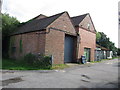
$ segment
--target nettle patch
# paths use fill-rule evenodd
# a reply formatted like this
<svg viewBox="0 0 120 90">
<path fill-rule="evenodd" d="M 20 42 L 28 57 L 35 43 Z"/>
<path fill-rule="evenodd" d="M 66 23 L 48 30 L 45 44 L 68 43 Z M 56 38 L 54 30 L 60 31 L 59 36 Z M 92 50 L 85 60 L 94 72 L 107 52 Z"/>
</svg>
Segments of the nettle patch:
<svg viewBox="0 0 120 90">
<path fill-rule="evenodd" d="M 10 46 L 9 50 L 10 48 L 10 53 L 14 53 L 16 49 L 15 44 L 15 37 L 13 37 L 15 36 L 11 37 L 10 41 L 10 45 L 9 48 Z"/>
<path fill-rule="evenodd" d="M 23 50 L 22 39 L 23 38 L 20 38 L 19 43 L 19 50 L 21 54 Z"/>
<path fill-rule="evenodd" d="M 15 36 L 12 36 L 10 39 L 10 46 L 9 47 L 10 53 L 14 54 L 16 51 L 16 47 L 15 43 L 16 39 Z M 19 52 L 22 53 L 23 49 L 22 36 L 19 41 Z"/>
</svg>

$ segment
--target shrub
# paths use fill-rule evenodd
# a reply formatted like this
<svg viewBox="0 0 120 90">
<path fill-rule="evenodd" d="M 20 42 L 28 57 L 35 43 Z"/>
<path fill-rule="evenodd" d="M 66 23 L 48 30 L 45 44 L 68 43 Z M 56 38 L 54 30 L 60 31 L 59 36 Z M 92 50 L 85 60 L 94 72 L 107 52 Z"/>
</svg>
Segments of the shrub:
<svg viewBox="0 0 120 90">
<path fill-rule="evenodd" d="M 27 64 L 32 65 L 35 63 L 36 57 L 36 56 L 31 53 L 29 53 L 24 56 L 24 60 Z"/>
<path fill-rule="evenodd" d="M 25 55 L 24 58 L 25 63 L 29 64 L 27 65 L 32 65 L 37 68 L 43 68 L 44 69 L 51 68 L 52 64 L 51 61 L 51 57 L 50 56 L 46 56 L 42 54 L 35 54 L 37 55 L 30 53 L 29 53 Z"/>
</svg>

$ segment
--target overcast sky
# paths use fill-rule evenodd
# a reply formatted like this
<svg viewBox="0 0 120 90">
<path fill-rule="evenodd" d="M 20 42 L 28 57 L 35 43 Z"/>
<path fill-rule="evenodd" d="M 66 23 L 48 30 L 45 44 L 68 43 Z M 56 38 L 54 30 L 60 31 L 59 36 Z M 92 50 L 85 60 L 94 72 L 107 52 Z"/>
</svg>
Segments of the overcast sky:
<svg viewBox="0 0 120 90">
<path fill-rule="evenodd" d="M 50 16 L 59 13 L 63 12 L 64 11 L 68 11 L 68 12 L 71 17 L 73 16 L 82 15 L 80 14 L 90 13 L 91 16 L 94 24 L 97 31 L 103 32 L 109 37 L 111 41 L 115 43 L 115 46 L 119 47 L 118 46 L 118 1 L 120 0 L 3 0 L 2 11 L 4 13 L 8 13 L 12 16 L 16 17 L 20 22 L 24 22 L 40 14 L 45 14 L 43 15 Z"/>
</svg>

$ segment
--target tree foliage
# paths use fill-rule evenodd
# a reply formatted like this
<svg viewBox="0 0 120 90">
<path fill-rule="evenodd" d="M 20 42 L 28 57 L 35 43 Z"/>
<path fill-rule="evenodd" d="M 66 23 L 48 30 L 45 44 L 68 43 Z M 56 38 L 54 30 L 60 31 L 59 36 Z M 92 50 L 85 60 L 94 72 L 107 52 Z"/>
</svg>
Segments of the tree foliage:
<svg viewBox="0 0 120 90">
<path fill-rule="evenodd" d="M 15 31 L 15 30 L 18 26 L 20 23 L 15 17 L 8 16 L 10 15 L 8 14 L 4 13 L 6 14 L 2 14 L 2 36 L 5 37 L 9 35 L 14 31 Z"/>
<path fill-rule="evenodd" d="M 101 35 L 98 31 L 96 34 L 96 39 L 99 43 L 100 37 L 101 39 Z"/>
<path fill-rule="evenodd" d="M 120 48 L 118 48 L 118 53 L 117 53 L 119 57 L 120 55 Z"/>
<path fill-rule="evenodd" d="M 8 57 L 9 41 L 11 41 L 8 39 L 10 39 L 9 35 L 16 30 L 16 29 L 20 24 L 20 22 L 14 17 L 12 17 L 8 14 L 4 13 L 3 15 L 2 13 L 2 47 L 3 45 L 2 50 L 3 57 L 6 56 L 4 57 Z"/>
<path fill-rule="evenodd" d="M 100 45 L 101 46 L 102 46 L 112 51 L 113 51 L 114 55 L 117 50 L 117 48 L 116 48 L 114 43 L 111 41 L 110 40 L 107 36 L 107 35 L 102 32 L 97 32 L 96 37 L 96 43 Z"/>
</svg>

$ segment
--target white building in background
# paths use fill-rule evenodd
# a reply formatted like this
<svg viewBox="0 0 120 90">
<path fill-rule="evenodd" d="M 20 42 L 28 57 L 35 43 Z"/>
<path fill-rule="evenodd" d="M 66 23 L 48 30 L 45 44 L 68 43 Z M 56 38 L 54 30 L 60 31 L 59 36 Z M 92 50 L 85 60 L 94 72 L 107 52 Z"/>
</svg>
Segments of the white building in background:
<svg viewBox="0 0 120 90">
<path fill-rule="evenodd" d="M 109 51 L 109 53 L 107 57 L 107 59 L 111 59 L 113 56 L 113 52 L 111 51 Z"/>
</svg>

